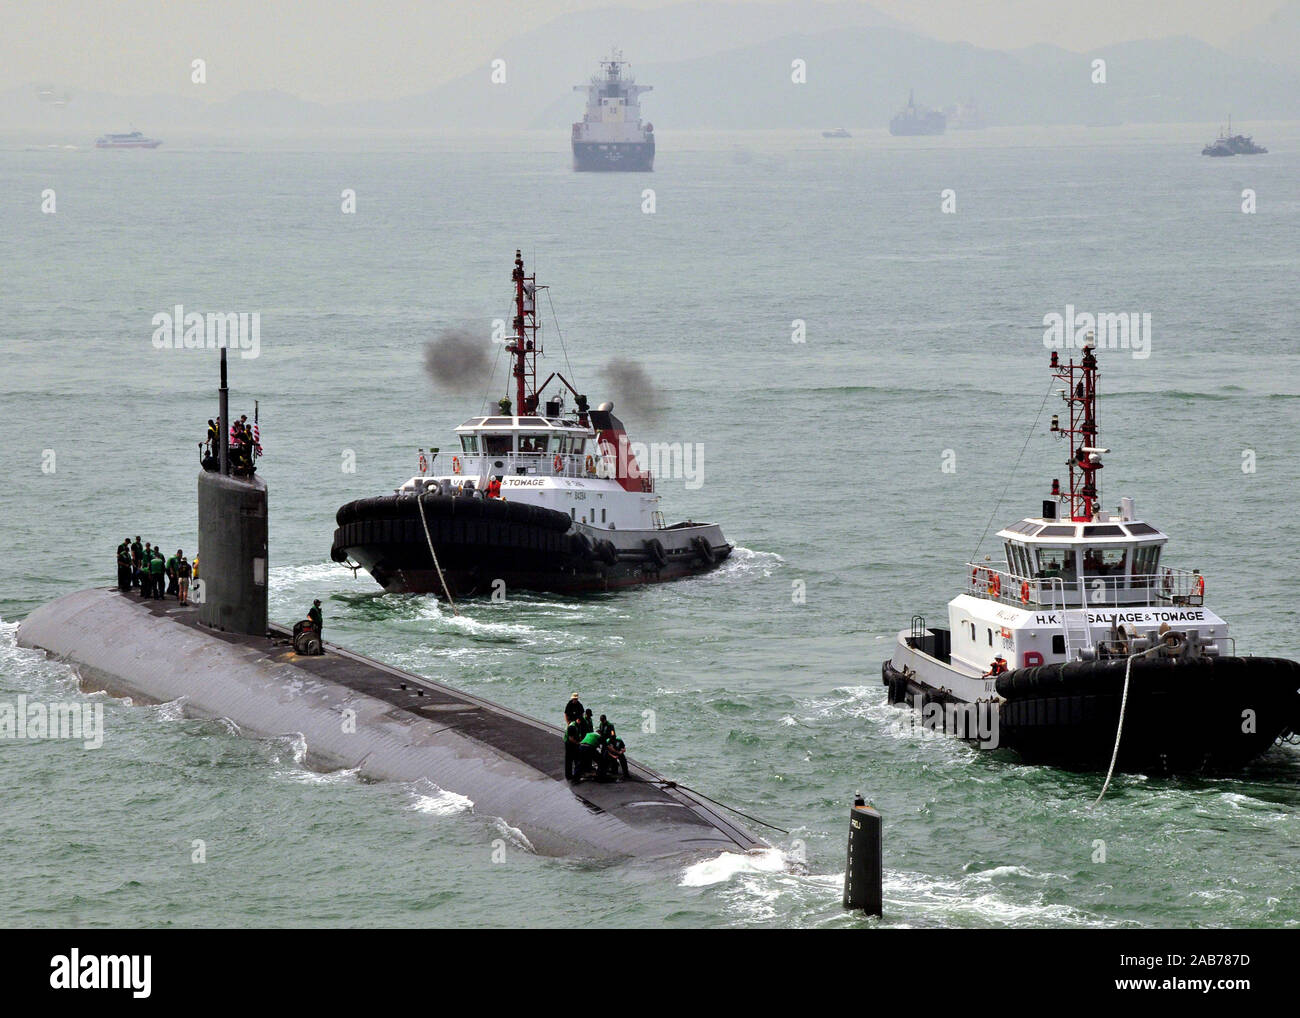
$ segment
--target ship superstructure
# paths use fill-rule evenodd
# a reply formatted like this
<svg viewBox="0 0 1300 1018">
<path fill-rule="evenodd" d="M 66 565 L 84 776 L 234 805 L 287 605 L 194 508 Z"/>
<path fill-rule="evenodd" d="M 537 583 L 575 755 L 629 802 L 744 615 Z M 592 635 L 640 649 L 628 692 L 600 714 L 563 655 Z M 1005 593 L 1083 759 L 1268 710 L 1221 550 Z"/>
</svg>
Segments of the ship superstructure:
<svg viewBox="0 0 1300 1018">
<path fill-rule="evenodd" d="M 583 119 L 572 126 L 573 167 L 578 171 L 652 171 L 655 153 L 654 124 L 642 123 L 639 96 L 654 87 L 636 84 L 620 52 L 615 51 L 608 60 L 601 61 L 601 71 L 591 77 L 589 84 L 574 86 L 574 91 L 587 94 L 587 106 Z"/>
</svg>

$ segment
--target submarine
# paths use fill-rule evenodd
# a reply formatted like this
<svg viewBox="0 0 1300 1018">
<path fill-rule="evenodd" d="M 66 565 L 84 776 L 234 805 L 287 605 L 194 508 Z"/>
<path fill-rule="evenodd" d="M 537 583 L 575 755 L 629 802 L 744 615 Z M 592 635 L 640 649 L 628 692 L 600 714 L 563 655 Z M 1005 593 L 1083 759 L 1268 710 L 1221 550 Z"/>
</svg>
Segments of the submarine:
<svg viewBox="0 0 1300 1018">
<path fill-rule="evenodd" d="M 143 599 L 115 587 L 77 591 L 34 610 L 19 626 L 18 643 L 73 666 L 85 691 L 102 691 L 140 703 L 178 702 L 188 717 L 231 720 L 243 735 L 266 737 L 298 732 L 305 740 L 307 765 L 320 769 L 355 769 L 367 780 L 426 781 L 471 800 L 476 813 L 499 818 L 519 832 L 537 855 L 598 859 L 668 857 L 749 851 L 770 847 L 708 800 L 630 760 L 628 777 L 621 781 L 565 780 L 561 729 L 500 705 L 327 642 L 294 640 L 297 632 L 268 620 L 268 487 L 254 471 L 232 470 L 226 355 L 221 351 L 219 451 L 199 474 L 197 488 L 202 588 L 194 590 L 191 604 Z"/>
</svg>

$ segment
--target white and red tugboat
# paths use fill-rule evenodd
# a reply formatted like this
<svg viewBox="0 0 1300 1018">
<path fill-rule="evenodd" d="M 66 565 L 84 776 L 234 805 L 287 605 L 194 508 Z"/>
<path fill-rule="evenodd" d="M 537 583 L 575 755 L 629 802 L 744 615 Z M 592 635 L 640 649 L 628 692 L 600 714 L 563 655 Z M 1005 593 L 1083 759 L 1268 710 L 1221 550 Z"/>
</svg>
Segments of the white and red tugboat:
<svg viewBox="0 0 1300 1018">
<path fill-rule="evenodd" d="M 920 615 L 898 636 L 895 651 L 881 669 L 891 703 L 911 703 L 937 727 L 987 748 L 1012 748 L 1028 761 L 1081 769 L 1106 769 L 1118 743 L 1117 770 L 1175 773 L 1237 768 L 1300 729 L 1300 663 L 1280 658 L 1239 656 L 1226 622 L 1205 606 L 1206 578 L 1200 571 L 1169 568 L 1161 561 L 1167 535 L 1136 516 L 1133 499 L 1123 498 L 1116 513 L 1101 509 L 1098 476 L 1106 450 L 1098 446 L 1096 407 L 1097 358 L 1091 345 L 1084 345 L 1079 364 L 1051 355 L 1051 372 L 1061 383 L 1069 422 L 1053 416 L 1051 431 L 1070 440 L 1068 492 L 1055 479 L 1041 515 L 1016 521 L 1000 531 L 1006 563 L 967 563 L 964 592 L 948 603 L 948 627 L 929 627 Z"/>
<path fill-rule="evenodd" d="M 717 524 L 688 522 L 665 525 L 652 475 L 639 464 L 611 402 L 593 410 L 567 379 L 555 372 L 537 385 L 537 356 L 543 352 L 535 313 L 537 286 L 517 250 L 514 266 L 514 336 L 505 348 L 512 361 L 515 400 L 501 399 L 497 415 L 472 417 L 455 430 L 459 444 L 451 453 L 438 452 L 393 494 L 350 502 L 339 509 L 331 556 L 337 562 L 355 561 L 389 592 L 433 593 L 455 598 L 518 590 L 580 592 L 659 582 L 709 572 L 733 551 Z M 543 392 L 554 379 L 564 387 L 543 402 Z"/>
</svg>

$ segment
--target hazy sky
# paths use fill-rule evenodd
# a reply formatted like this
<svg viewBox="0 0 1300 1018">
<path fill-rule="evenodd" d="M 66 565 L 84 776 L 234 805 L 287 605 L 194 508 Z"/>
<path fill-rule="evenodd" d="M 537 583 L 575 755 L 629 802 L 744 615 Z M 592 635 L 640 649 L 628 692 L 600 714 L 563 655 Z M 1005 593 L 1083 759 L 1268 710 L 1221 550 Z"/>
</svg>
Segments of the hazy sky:
<svg viewBox="0 0 1300 1018">
<path fill-rule="evenodd" d="M 205 58 L 210 76 L 203 97 L 219 100 L 245 90 L 278 89 L 311 99 L 327 101 L 418 93 L 484 64 L 503 41 L 570 11 L 617 7 L 652 9 L 671 5 L 678 0 L 641 0 L 624 4 L 607 0 L 464 0 L 361 0 L 4 0 L 0 5 L 0 90 L 38 82 L 62 89 L 195 95 L 189 79 L 191 60 Z M 872 7 L 927 35 L 1006 49 L 1047 41 L 1076 51 L 1125 39 L 1178 34 L 1192 35 L 1213 43 L 1256 25 L 1286 0 L 874 0 Z M 739 5 L 761 8 L 757 0 L 731 0 Z"/>
</svg>

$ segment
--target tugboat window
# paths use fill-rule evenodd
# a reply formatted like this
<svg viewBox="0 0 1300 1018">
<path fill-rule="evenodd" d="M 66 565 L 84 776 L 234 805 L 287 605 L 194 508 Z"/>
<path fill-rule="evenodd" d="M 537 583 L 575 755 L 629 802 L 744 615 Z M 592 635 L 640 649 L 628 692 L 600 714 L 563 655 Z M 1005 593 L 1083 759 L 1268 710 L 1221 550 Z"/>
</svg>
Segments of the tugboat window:
<svg viewBox="0 0 1300 1018">
<path fill-rule="evenodd" d="M 462 450 L 467 453 L 477 453 L 478 447 L 477 436 L 471 435 L 461 435 Z"/>
<path fill-rule="evenodd" d="M 487 454 L 495 456 L 510 455 L 513 451 L 513 440 L 511 435 L 485 435 L 484 440 L 484 447 Z"/>
<path fill-rule="evenodd" d="M 1127 548 L 1084 548 L 1083 568 L 1086 576 L 1123 576 L 1126 570 L 1127 558 Z"/>
<path fill-rule="evenodd" d="M 1133 577 L 1148 577 L 1155 574 L 1158 570 L 1158 564 L 1160 552 L 1160 545 L 1140 545 L 1135 549 L 1133 564 Z"/>
<path fill-rule="evenodd" d="M 1039 568 L 1035 576 L 1046 578 L 1059 577 L 1068 581 L 1076 580 L 1075 554 L 1072 548 L 1055 549 L 1051 548 L 1041 548 L 1037 551 Z"/>
</svg>

